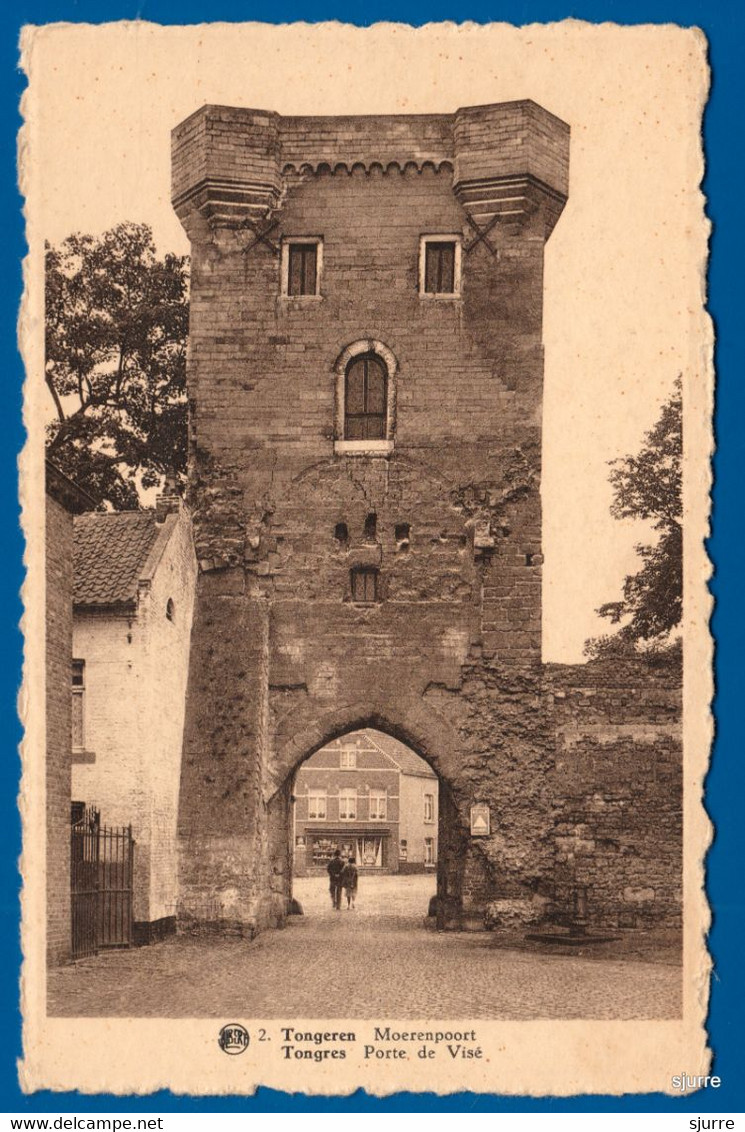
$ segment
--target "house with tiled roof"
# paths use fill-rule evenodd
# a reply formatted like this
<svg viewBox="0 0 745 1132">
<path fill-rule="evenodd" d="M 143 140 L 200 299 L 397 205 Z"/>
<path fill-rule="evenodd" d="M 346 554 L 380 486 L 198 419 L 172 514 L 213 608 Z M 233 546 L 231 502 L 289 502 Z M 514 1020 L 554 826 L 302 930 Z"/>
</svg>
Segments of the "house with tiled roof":
<svg viewBox="0 0 745 1132">
<path fill-rule="evenodd" d="M 72 680 L 72 802 L 97 813 L 106 827 L 131 826 L 135 843 L 133 886 L 133 941 L 146 943 L 175 929 L 177 894 L 176 828 L 191 624 L 197 569 L 189 516 L 174 491 L 165 491 L 154 510 L 77 515 L 74 522 L 73 647 Z"/>
<path fill-rule="evenodd" d="M 428 764 L 394 737 L 370 728 L 340 737 L 314 753 L 297 771 L 294 788 L 294 869 L 296 875 L 324 874 L 328 863 L 338 849 L 345 858 L 353 857 L 361 873 L 405 873 L 435 871 L 437 858 L 438 779 Z"/>
</svg>

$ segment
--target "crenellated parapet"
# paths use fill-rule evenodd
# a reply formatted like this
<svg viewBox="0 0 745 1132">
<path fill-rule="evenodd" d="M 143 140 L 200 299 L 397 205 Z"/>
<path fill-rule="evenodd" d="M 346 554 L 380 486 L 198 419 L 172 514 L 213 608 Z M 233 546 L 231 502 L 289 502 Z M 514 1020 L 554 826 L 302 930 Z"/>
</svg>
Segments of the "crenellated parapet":
<svg viewBox="0 0 745 1132">
<path fill-rule="evenodd" d="M 253 226 L 279 206 L 286 183 L 306 178 L 362 175 L 392 176 L 432 172 L 452 178 L 453 190 L 468 216 L 476 222 L 472 235 L 498 220 L 519 225 L 540 211 L 547 239 L 567 200 L 568 186 L 569 126 L 530 100 L 459 109 L 454 115 L 380 115 L 345 117 L 283 117 L 273 112 L 205 105 L 173 131 L 173 204 L 185 227 L 196 214 L 211 227 Z"/>
</svg>

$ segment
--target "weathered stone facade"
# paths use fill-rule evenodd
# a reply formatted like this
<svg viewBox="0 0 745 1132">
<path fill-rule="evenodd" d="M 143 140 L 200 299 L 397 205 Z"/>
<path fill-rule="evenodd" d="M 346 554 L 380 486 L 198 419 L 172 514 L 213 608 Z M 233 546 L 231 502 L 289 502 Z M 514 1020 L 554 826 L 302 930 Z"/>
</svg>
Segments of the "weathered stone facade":
<svg viewBox="0 0 745 1132">
<path fill-rule="evenodd" d="M 449 923 L 481 919 L 486 908 L 509 908 L 526 922 L 549 913 L 555 892 L 557 862 L 590 823 L 591 795 L 581 791 L 561 804 L 555 732 L 581 700 L 556 698 L 541 661 L 541 529 L 542 319 L 544 246 L 563 208 L 568 189 L 569 128 L 536 104 L 528 101 L 462 109 L 453 115 L 287 119 L 273 113 L 205 106 L 173 132 L 173 202 L 192 243 L 190 358 L 190 499 L 200 571 L 193 634 L 179 813 L 180 905 L 183 921 L 240 924 L 248 931 L 283 921 L 291 886 L 290 791 L 297 766 L 330 739 L 367 725 L 391 733 L 427 760 L 441 778 L 438 889 Z M 372 443 L 349 438 L 349 375 L 358 359 L 372 358 L 387 378 L 383 424 Z M 456 263 L 445 289 L 427 285 L 427 240 L 449 241 Z M 302 243 L 315 245 L 314 279 L 304 293 L 294 293 L 287 260 Z M 474 802 L 489 803 L 491 836 L 471 839 L 468 814 Z M 360 601 L 354 582 L 356 570 L 375 575 L 375 600 Z M 647 881 L 629 869 L 626 888 L 642 891 Z"/>
</svg>

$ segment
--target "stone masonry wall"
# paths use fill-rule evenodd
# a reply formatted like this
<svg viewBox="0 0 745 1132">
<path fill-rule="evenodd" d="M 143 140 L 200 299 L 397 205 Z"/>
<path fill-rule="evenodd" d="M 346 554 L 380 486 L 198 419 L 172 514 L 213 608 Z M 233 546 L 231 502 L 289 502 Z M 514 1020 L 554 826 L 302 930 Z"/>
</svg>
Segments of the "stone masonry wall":
<svg viewBox="0 0 745 1132">
<path fill-rule="evenodd" d="M 571 888 L 575 883 L 587 888 L 589 919 L 593 926 L 614 928 L 679 927 L 682 917 L 682 711 L 680 674 L 669 668 L 617 662 L 610 664 L 591 663 L 585 666 L 548 666 L 547 689 L 555 728 L 554 823 L 556 906 L 561 914 L 571 904 Z"/>
<path fill-rule="evenodd" d="M 255 111 L 207 106 L 174 131 L 174 203 L 192 242 L 190 365 L 190 489 L 199 572 L 180 804 L 182 918 L 257 927 L 282 920 L 290 893 L 289 786 L 297 766 L 327 740 L 369 725 L 397 736 L 428 761 L 442 781 L 438 887 L 451 920 L 479 916 L 490 899 L 515 900 L 530 917 L 549 899 L 554 853 L 551 781 L 554 753 L 541 667 L 541 467 L 543 253 L 567 193 L 568 128 L 533 102 L 463 109 L 451 116 L 296 119 Z M 388 451 L 351 456 L 343 450 L 340 396 L 345 363 L 356 349 L 373 349 L 386 360 L 390 381 Z M 419 292 L 420 239 L 437 233 L 455 235 L 463 244 L 459 293 L 435 297 Z M 323 239 L 320 295 L 294 298 L 282 294 L 280 242 L 297 236 Z M 379 569 L 379 601 L 365 606 L 352 601 L 349 571 L 357 565 Z M 473 802 L 488 802 L 495 821 L 490 838 L 470 838 L 469 815 Z"/>
</svg>

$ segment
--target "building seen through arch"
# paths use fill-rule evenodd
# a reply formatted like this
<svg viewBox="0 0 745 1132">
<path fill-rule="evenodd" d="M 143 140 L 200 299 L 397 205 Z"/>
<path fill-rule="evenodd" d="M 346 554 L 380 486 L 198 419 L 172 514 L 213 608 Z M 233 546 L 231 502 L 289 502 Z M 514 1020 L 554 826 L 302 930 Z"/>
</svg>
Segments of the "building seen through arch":
<svg viewBox="0 0 745 1132">
<path fill-rule="evenodd" d="M 353 858 L 360 872 L 382 874 L 436 872 L 439 780 L 427 763 L 399 741 L 378 731 L 368 729 L 336 739 L 316 752 L 297 771 L 294 788 L 294 872 L 296 876 L 323 874 L 337 848 L 345 859 Z"/>
</svg>

